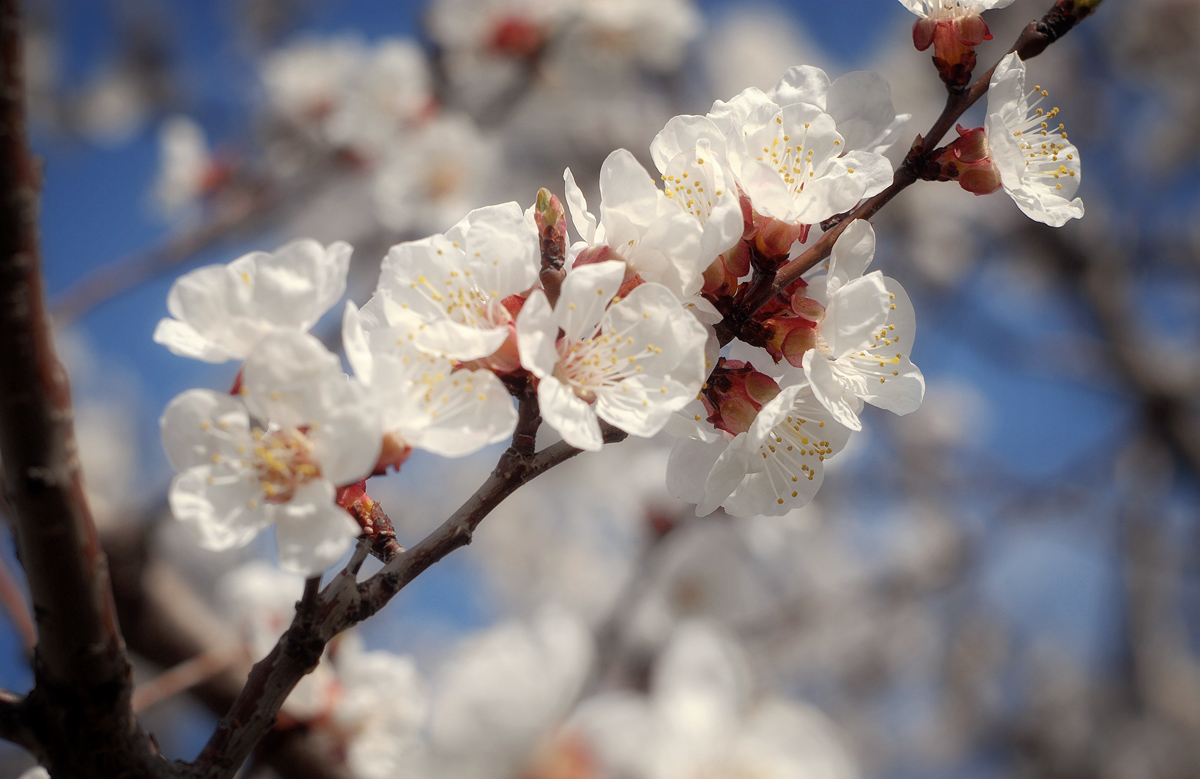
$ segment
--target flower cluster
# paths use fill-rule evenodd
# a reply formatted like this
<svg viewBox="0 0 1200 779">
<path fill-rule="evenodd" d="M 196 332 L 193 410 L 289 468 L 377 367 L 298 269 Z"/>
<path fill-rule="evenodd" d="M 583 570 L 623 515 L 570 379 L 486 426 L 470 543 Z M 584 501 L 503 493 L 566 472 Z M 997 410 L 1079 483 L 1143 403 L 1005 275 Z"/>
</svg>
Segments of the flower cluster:
<svg viewBox="0 0 1200 779">
<path fill-rule="evenodd" d="M 706 514 L 720 507 L 734 515 L 781 515 L 810 501 L 822 482 L 824 462 L 845 448 L 866 403 L 902 415 L 919 408 L 925 380 L 910 358 L 916 332 L 914 307 L 898 282 L 869 269 L 876 250 L 871 223 L 846 215 L 893 183 L 893 168 L 885 153 L 899 138 L 909 118 L 894 109 L 888 84 L 879 74 L 859 71 L 834 80 L 815 67 L 797 66 L 767 92 L 751 88 L 699 115 L 673 117 L 649 148 L 656 176 L 624 148 L 611 153 L 600 168 L 598 207 L 592 209 L 569 168 L 564 173 L 566 207 L 545 188 L 527 211 L 514 202 L 474 209 L 446 232 L 392 246 L 383 260 L 376 292 L 361 308 L 348 302 L 341 322 L 342 347 L 354 376 L 343 374 L 339 359 L 308 331 L 344 294 L 351 248 L 302 240 L 187 274 L 173 286 L 155 339 L 178 354 L 211 362 L 244 361 L 233 393 L 191 390 L 172 401 L 162 419 L 164 443 L 178 473 L 169 495 L 173 511 L 210 549 L 239 546 L 273 523 L 285 567 L 310 575 L 334 563 L 360 529 L 346 511 L 366 478 L 400 467 L 414 449 L 456 458 L 509 438 L 518 422 L 513 396 L 527 402 L 568 445 L 593 452 L 604 444 L 604 425 L 644 438 L 666 430 L 678 437 L 667 471 L 668 488 Z M 1079 182 L 1078 152 L 1024 90 L 1024 63 L 1011 54 L 994 71 L 987 123 L 931 156 L 932 178 L 955 179 L 977 195 L 1003 187 L 1026 214 L 1056 226 L 1083 213 L 1078 199 L 1068 202 Z M 328 67 L 317 80 L 276 79 L 276 97 L 297 120 L 318 116 L 324 133 L 369 155 L 381 130 L 337 116 L 356 102 L 383 98 L 397 121 L 412 121 L 422 100 L 358 80 L 335 112 L 324 103 L 349 77 Z M 773 285 L 776 274 L 837 224 L 828 263 Z M 380 50 L 371 59 L 382 69 L 410 67 L 412 58 L 402 51 Z M 938 24 L 976 9 L 939 5 L 924 12 Z M 506 45 L 533 45 L 519 29 L 505 30 Z M 361 51 L 346 49 L 344 68 L 362 67 Z M 299 48 L 286 55 L 307 62 L 315 52 Z"/>
</svg>

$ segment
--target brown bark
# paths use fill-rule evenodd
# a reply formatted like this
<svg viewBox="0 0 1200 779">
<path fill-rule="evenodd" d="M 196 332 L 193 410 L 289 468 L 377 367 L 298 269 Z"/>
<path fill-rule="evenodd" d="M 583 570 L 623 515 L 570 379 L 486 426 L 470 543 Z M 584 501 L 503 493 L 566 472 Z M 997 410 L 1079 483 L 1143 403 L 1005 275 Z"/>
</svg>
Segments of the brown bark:
<svg viewBox="0 0 1200 779">
<path fill-rule="evenodd" d="M 72 408 L 67 377 L 55 354 L 44 298 L 37 227 L 40 175 L 28 147 L 25 125 L 19 0 L 1 0 L 0 5 L 0 60 L 3 66 L 0 100 L 0 451 L 4 464 L 4 487 L 20 558 L 30 590 L 38 638 L 34 666 L 36 688 L 23 702 L 8 701 L 4 721 L 16 721 L 24 731 L 18 739 L 59 777 L 145 777 L 170 775 L 173 771 L 138 725 L 129 704 L 132 687 L 129 664 L 117 622 L 106 562 L 84 495 L 74 437 Z"/>
</svg>

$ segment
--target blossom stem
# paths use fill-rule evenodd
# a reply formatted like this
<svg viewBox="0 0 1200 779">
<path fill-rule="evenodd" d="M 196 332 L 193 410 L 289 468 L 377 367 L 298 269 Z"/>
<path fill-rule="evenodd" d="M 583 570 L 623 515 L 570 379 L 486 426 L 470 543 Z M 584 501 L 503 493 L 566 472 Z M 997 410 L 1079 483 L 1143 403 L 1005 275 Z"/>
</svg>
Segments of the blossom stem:
<svg viewBox="0 0 1200 779">
<path fill-rule="evenodd" d="M 869 219 L 906 188 L 922 178 L 918 173 L 924 170 L 935 153 L 938 143 L 955 125 L 965 111 L 987 93 L 995 64 L 973 82 L 969 89 L 949 91 L 944 109 L 927 134 L 916 138 L 904 161 L 895 172 L 892 185 L 862 203 L 844 219 L 829 229 L 807 250 L 780 268 L 771 281 L 757 281 L 731 317 L 731 325 L 718 326 L 718 334 L 723 345 L 736 337 L 739 323 L 746 322 L 775 295 L 830 256 L 834 244 L 849 224 L 856 219 Z M 1040 21 L 1029 23 L 1007 53 L 1017 52 L 1023 61 L 1035 57 L 1068 32 L 1094 9 L 1095 4 L 1087 4 L 1087 14 L 1075 11 L 1075 0 L 1059 0 Z"/>
<path fill-rule="evenodd" d="M 210 679 L 226 670 L 243 658 L 245 651 L 241 645 L 214 649 L 200 654 L 169 669 L 150 681 L 137 687 L 133 693 L 132 704 L 135 712 L 142 712 L 154 705 L 186 691 Z"/>
<path fill-rule="evenodd" d="M 536 395 L 530 387 L 518 397 L 518 421 L 513 435 L 512 444 L 513 449 L 525 456 L 529 457 L 533 456 L 536 450 L 536 435 L 542 421 Z"/>
</svg>

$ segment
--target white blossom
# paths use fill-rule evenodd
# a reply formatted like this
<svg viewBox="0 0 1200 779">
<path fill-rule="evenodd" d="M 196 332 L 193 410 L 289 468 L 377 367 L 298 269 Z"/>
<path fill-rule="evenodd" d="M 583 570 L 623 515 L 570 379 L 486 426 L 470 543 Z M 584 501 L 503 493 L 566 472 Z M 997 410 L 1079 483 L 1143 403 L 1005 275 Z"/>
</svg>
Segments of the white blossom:
<svg viewBox="0 0 1200 779">
<path fill-rule="evenodd" d="M 412 41 L 400 39 L 384 39 L 359 62 L 324 122 L 326 138 L 335 146 L 351 148 L 369 159 L 376 159 L 389 149 L 403 130 L 417 123 L 431 107 L 431 79 L 423 51 Z"/>
<path fill-rule="evenodd" d="M 374 298 L 361 312 L 348 302 L 343 322 L 343 340 L 347 356 L 359 380 L 368 387 L 381 411 L 382 428 L 396 446 L 423 449 L 445 457 L 463 456 L 508 438 L 515 428 L 517 416 L 509 393 L 497 376 L 489 370 L 456 369 L 450 359 L 420 351 L 407 337 L 407 328 L 384 326 L 378 298 Z"/>
<path fill-rule="evenodd" d="M 387 326 L 409 326 L 408 336 L 422 350 L 460 361 L 483 359 L 496 352 L 508 340 L 514 318 L 503 303 L 507 297 L 530 290 L 538 277 L 539 255 L 536 230 L 515 202 L 473 210 L 445 234 L 393 246 L 383 261 L 378 289 Z"/>
<path fill-rule="evenodd" d="M 567 203 L 575 227 L 583 242 L 571 248 L 576 255 L 586 247 L 607 246 L 635 272 L 645 280 L 662 284 L 680 298 L 696 294 L 702 285 L 704 270 L 717 255 L 705 256 L 703 249 L 704 222 L 658 189 L 650 175 L 628 150 L 620 149 L 609 154 L 602 166 L 600 180 L 601 201 L 598 218 L 588 211 L 586 201 L 569 168 L 564 173 Z M 738 233 L 740 238 L 740 207 L 738 213 Z"/>
<path fill-rule="evenodd" d="M 339 693 L 331 708 L 331 719 L 348 742 L 345 747 L 346 765 L 356 779 L 392 779 L 398 776 L 422 776 L 426 754 L 426 742 L 422 732 L 429 714 L 430 696 L 427 685 L 412 658 L 383 651 L 363 651 L 356 635 L 352 634 L 335 645 L 331 654 Z"/>
<path fill-rule="evenodd" d="M 701 776 L 752 776 L 758 779 L 793 779 L 800 776 L 824 779 L 852 779 L 858 775 L 854 762 L 832 723 L 814 709 L 773 696 L 755 700 L 751 693 L 751 669 L 742 649 L 723 632 L 707 622 L 693 621 L 682 624 L 654 667 L 649 696 L 627 692 L 606 693 L 583 702 L 566 727 L 568 733 L 578 733 L 587 749 L 594 755 L 603 775 L 656 779 L 690 779 Z"/>
<path fill-rule="evenodd" d="M 480 205 L 496 182 L 503 158 L 497 139 L 483 133 L 469 117 L 463 114 L 447 113 L 431 118 L 390 146 L 380 158 L 372 179 L 371 192 L 378 218 L 386 226 L 397 231 L 423 231 L 443 230 L 452 225 L 467 211 Z"/>
<path fill-rule="evenodd" d="M 585 681 L 594 656 L 591 634 L 570 612 L 551 607 L 542 609 L 530 619 L 502 624 L 470 639 L 454 651 L 436 679 L 429 730 L 432 777 L 448 779 L 503 779 L 518 775 L 572 707 Z"/>
<path fill-rule="evenodd" d="M 1011 4 L 1014 0 L 899 0 L 909 11 L 924 18 L 937 20 L 961 18 L 970 15 L 978 15 L 988 10 L 1004 8 Z"/>
<path fill-rule="evenodd" d="M 304 588 L 304 576 L 289 573 L 263 561 L 253 561 L 227 572 L 217 583 L 217 596 L 234 625 L 251 658 L 256 661 L 268 654 L 291 623 Z M 313 671 L 303 677 L 288 696 L 283 709 L 286 714 L 301 720 L 311 720 L 325 713 L 335 696 L 336 679 L 328 663 L 322 661 Z"/>
<path fill-rule="evenodd" d="M 327 40 L 314 39 L 302 41 L 276 51 L 263 63 L 261 76 L 268 102 L 276 112 L 298 126 L 316 130 L 340 103 L 352 85 L 355 74 L 360 73 L 367 56 L 364 43 L 355 36 L 342 36 Z"/>
<path fill-rule="evenodd" d="M 704 329 L 663 285 L 642 283 L 619 301 L 614 301 L 625 273 L 625 264 L 613 261 L 573 268 L 563 283 L 560 297 L 553 309 L 540 289 L 530 296 L 517 319 L 517 332 L 522 364 L 538 378 L 538 399 L 543 418 L 572 446 L 595 451 L 603 445 L 599 418 L 633 435 L 648 437 L 660 431 L 672 414 L 694 397 L 704 377 L 704 348 L 707 337 Z"/>
<path fill-rule="evenodd" d="M 311 336 L 291 331 L 268 335 L 246 361 L 242 399 L 198 388 L 175 397 L 161 418 L 164 448 L 178 473 L 172 483 L 168 499 L 174 516 L 193 532 L 201 546 L 217 551 L 245 545 L 268 525 L 275 524 L 281 563 L 289 570 L 313 576 L 336 562 L 359 532 L 356 523 L 335 502 L 335 487 L 358 481 L 371 473 L 380 454 L 379 418 L 364 389 L 341 373 L 337 358 Z"/>
<path fill-rule="evenodd" d="M 214 363 L 246 358 L 255 345 L 267 334 L 278 331 L 307 332 L 344 294 L 352 248 L 340 240 L 326 247 L 309 238 L 291 241 L 273 252 L 251 252 L 226 265 L 208 265 L 185 274 L 173 284 L 166 305 L 171 317 L 159 321 L 152 338 L 176 354 Z"/>
<path fill-rule="evenodd" d="M 1063 124 L 1052 125 L 1059 112 L 1058 108 L 1046 110 L 1037 106 L 1049 95 L 1039 87 L 1027 92 L 1025 85 L 1025 65 L 1016 53 L 1010 53 L 998 64 L 991 79 L 988 95 L 988 111 L 985 126 L 992 159 L 999 171 L 1002 186 L 1024 214 L 1037 221 L 1056 227 L 1084 215 L 1082 200 L 1074 196 L 1082 179 L 1078 148 L 1069 142 Z"/>
<path fill-rule="evenodd" d="M 887 83 L 880 75 L 869 72 L 850 73 L 831 83 L 823 70 L 809 66 L 792 67 L 775 87 L 766 93 L 751 87 L 728 102 L 718 100 L 706 116 L 727 136 L 729 163 L 741 187 L 759 214 L 798 224 L 814 224 L 849 209 L 863 199 L 881 191 L 892 182 L 892 167 L 883 154 L 898 138 L 909 117 L 895 113 Z"/>
<path fill-rule="evenodd" d="M 701 273 L 721 254 L 733 247 L 743 235 L 744 219 L 734 176 L 727 163 L 725 134 L 707 117 L 680 116 L 672 119 L 654 138 L 650 147 L 651 155 L 664 183 L 666 198 L 697 220 L 702 228 L 698 255 Z"/>
<path fill-rule="evenodd" d="M 724 435 L 713 440 L 682 438 L 677 442 L 668 464 L 668 489 L 680 498 L 696 503 L 697 516 L 707 515 L 721 505 L 733 516 L 769 515 L 779 516 L 808 503 L 819 489 L 824 477 L 824 460 L 840 451 L 849 439 L 850 431 L 838 423 L 813 394 L 812 388 L 805 382 L 786 387 L 761 408 L 748 430 L 734 436 Z"/>
<path fill-rule="evenodd" d="M 199 202 L 204 193 L 211 165 L 210 154 L 203 129 L 193 120 L 178 114 L 165 120 L 159 134 L 159 171 L 155 189 L 155 196 L 160 206 L 168 216 L 178 215 Z"/>
<path fill-rule="evenodd" d="M 862 430 L 857 414 L 862 401 L 901 415 L 917 410 L 924 395 L 925 379 L 909 357 L 915 338 L 915 315 L 911 302 L 900 284 L 877 271 L 864 275 L 875 251 L 875 232 L 867 220 L 855 220 L 840 236 L 832 251 L 828 273 L 811 281 L 806 293 L 824 307 L 824 316 L 818 325 L 817 347 L 803 354 L 803 369 L 815 396 L 836 419 L 852 430 Z"/>
</svg>

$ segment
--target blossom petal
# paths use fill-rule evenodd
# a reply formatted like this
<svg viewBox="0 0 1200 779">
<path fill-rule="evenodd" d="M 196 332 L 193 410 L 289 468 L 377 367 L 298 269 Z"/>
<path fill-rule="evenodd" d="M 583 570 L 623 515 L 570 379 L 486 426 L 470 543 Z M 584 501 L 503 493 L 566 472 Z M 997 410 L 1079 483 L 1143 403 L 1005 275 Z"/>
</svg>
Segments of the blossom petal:
<svg viewBox="0 0 1200 779">
<path fill-rule="evenodd" d="M 467 267 L 475 274 L 476 281 L 486 293 L 498 300 L 526 291 L 536 282 L 540 255 L 536 234 L 525 220 L 524 212 L 516 202 L 509 202 L 472 210 L 463 220 L 468 226 L 464 235 L 459 241 L 462 245 Z M 446 237 L 454 239 L 454 233 L 448 232 Z"/>
<path fill-rule="evenodd" d="M 851 281 L 863 276 L 873 259 L 876 246 L 876 237 L 872 225 L 865 219 L 856 219 L 849 224 L 833 246 L 827 278 L 826 295 L 831 295 L 839 288 Z"/>
<path fill-rule="evenodd" d="M 666 477 L 666 488 L 670 494 L 690 503 L 700 503 L 703 499 L 709 474 L 726 446 L 726 442 L 722 440 L 703 441 L 690 438 L 680 438 L 675 444 L 668 459 Z"/>
<path fill-rule="evenodd" d="M 334 503 L 335 491 L 333 485 L 324 479 L 317 479 L 299 487 L 290 501 L 279 505 L 276 511 L 276 534 L 281 566 L 286 570 L 309 576 L 318 575 L 338 561 L 349 548 L 361 531 L 349 514 Z"/>
<path fill-rule="evenodd" d="M 423 398 L 426 402 L 420 425 L 410 418 L 400 433 L 408 445 L 445 457 L 459 457 L 471 454 L 486 446 L 507 439 L 516 427 L 517 415 L 510 394 L 497 376 L 487 369 L 450 371 L 448 364 L 446 374 L 440 380 L 428 385 L 420 384 L 415 388 L 426 391 Z"/>
<path fill-rule="evenodd" d="M 890 86 L 883 76 L 873 71 L 856 71 L 841 76 L 830 85 L 825 110 L 835 119 L 839 133 L 843 136 L 847 150 L 861 150 L 874 153 L 883 153 L 891 146 L 907 122 L 907 117 L 901 117 L 899 122 L 893 105 Z"/>
<path fill-rule="evenodd" d="M 544 378 L 550 375 L 553 371 L 558 359 L 555 345 L 557 340 L 558 326 L 554 313 L 544 293 L 536 289 L 526 301 L 518 315 L 516 324 L 518 349 L 522 366 L 539 378 Z"/>
<path fill-rule="evenodd" d="M 253 291 L 254 304 L 257 312 L 277 327 L 294 328 L 305 331 L 311 328 L 321 316 L 344 295 L 352 248 L 347 244 L 339 241 L 332 244 L 327 249 L 313 239 L 300 239 L 287 243 L 272 253 L 260 255 Z"/>
<path fill-rule="evenodd" d="M 883 155 L 860 151 L 851 151 L 846 154 L 830 161 L 803 190 L 807 198 L 796 219 L 805 223 L 814 223 L 830 216 L 850 210 L 864 198 L 878 194 L 893 182 L 893 172 L 891 162 Z"/>
<path fill-rule="evenodd" d="M 241 472 L 215 465 L 202 465 L 185 470 L 173 479 L 168 496 L 168 500 L 172 513 L 195 537 L 199 545 L 206 549 L 220 551 L 244 546 L 273 521 L 273 515 L 276 505 L 264 502 L 261 490 L 256 479 Z"/>
<path fill-rule="evenodd" d="M 251 440 L 249 418 L 245 406 L 238 398 L 204 389 L 191 389 L 177 396 L 168 404 L 160 420 L 164 449 L 176 471 L 183 471 L 192 467 L 240 457 Z"/>
<path fill-rule="evenodd" d="M 313 444 L 313 458 L 319 463 L 322 475 L 335 485 L 342 486 L 356 482 L 370 475 L 379 459 L 382 446 L 381 424 L 379 414 L 366 388 L 341 372 L 314 379 L 318 404 L 308 422 L 308 436 Z"/>
<path fill-rule="evenodd" d="M 564 333 L 564 338 L 568 343 L 590 338 L 603 316 L 608 305 L 620 288 L 626 269 L 625 264 L 615 260 L 573 268 L 566 276 L 562 284 L 559 300 L 555 307 L 555 320 Z"/>
<path fill-rule="evenodd" d="M 590 246 L 595 242 L 598 222 L 595 216 L 588 211 L 586 199 L 576 182 L 570 168 L 565 168 L 564 173 L 564 181 L 567 204 L 571 214 L 573 224 L 579 237 Z"/>
<path fill-rule="evenodd" d="M 689 115 L 674 116 L 655 137 L 650 144 L 651 157 L 659 171 L 665 175 L 672 160 L 681 155 L 690 155 L 700 140 L 707 140 L 712 148 L 719 154 L 723 152 L 725 143 L 725 135 L 712 120 L 705 116 Z"/>
<path fill-rule="evenodd" d="M 834 358 L 838 358 L 851 351 L 862 349 L 871 343 L 873 334 L 887 321 L 889 310 L 889 293 L 881 273 L 874 272 L 864 277 L 855 279 L 833 293 L 826 307 L 824 319 L 820 322 L 820 331 L 826 340 Z"/>
<path fill-rule="evenodd" d="M 861 431 L 862 426 L 857 414 L 856 404 L 851 400 L 854 396 L 837 377 L 829 361 L 814 350 L 809 350 L 803 357 L 803 369 L 811 385 L 813 394 L 820 403 L 826 408 L 836 421 L 853 431 Z"/>
<path fill-rule="evenodd" d="M 776 85 L 766 94 L 772 101 L 781 106 L 797 103 L 807 103 L 827 112 L 827 99 L 831 86 L 829 77 L 822 69 L 813 66 L 799 65 L 790 68 Z"/>
<path fill-rule="evenodd" d="M 703 499 L 697 503 L 696 516 L 706 516 L 718 508 L 741 483 L 747 473 L 751 456 L 757 448 L 757 443 L 750 440 L 747 433 L 740 433 L 725 448 L 716 460 L 705 481 Z"/>
<path fill-rule="evenodd" d="M 589 451 L 597 451 L 603 447 L 603 439 L 596 413 L 592 406 L 576 396 L 571 389 L 553 377 L 548 377 L 541 380 L 538 386 L 538 398 L 542 416 L 547 423 L 560 434 L 565 442 L 574 447 Z"/>
<path fill-rule="evenodd" d="M 309 424 L 321 415 L 322 408 L 318 387 L 323 376 L 341 373 L 340 361 L 315 336 L 293 330 L 275 332 L 263 338 L 247 358 L 243 371 L 243 387 L 247 405 L 255 416 L 285 427 L 299 427 Z"/>
<path fill-rule="evenodd" d="M 356 377 L 365 384 L 371 385 L 374 363 L 362 315 L 352 301 L 347 301 L 343 316 L 342 333 L 343 348 L 347 358 Z"/>
<path fill-rule="evenodd" d="M 203 336 L 192 326 L 184 322 L 164 317 L 158 322 L 152 337 L 153 342 L 166 346 L 173 354 L 212 363 L 225 362 L 238 356 L 227 349 Z"/>
</svg>

